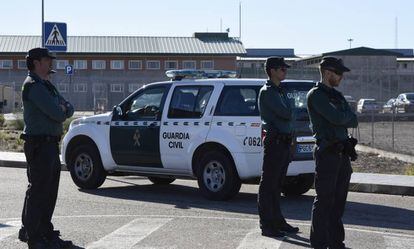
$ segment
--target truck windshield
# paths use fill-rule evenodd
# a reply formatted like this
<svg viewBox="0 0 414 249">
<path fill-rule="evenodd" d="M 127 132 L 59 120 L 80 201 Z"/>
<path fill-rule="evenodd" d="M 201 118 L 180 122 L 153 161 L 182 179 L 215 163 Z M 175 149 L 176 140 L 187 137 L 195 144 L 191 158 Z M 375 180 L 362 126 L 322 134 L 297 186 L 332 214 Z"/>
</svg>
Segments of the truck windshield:
<svg viewBox="0 0 414 249">
<path fill-rule="evenodd" d="M 301 121 L 308 121 L 309 119 L 308 113 L 307 110 L 307 94 L 310 89 L 314 86 L 314 84 L 306 82 L 289 82 L 287 83 L 283 82 L 282 85 L 286 90 L 288 99 L 289 99 L 294 102 L 294 105 L 296 109 L 296 120 Z"/>
</svg>

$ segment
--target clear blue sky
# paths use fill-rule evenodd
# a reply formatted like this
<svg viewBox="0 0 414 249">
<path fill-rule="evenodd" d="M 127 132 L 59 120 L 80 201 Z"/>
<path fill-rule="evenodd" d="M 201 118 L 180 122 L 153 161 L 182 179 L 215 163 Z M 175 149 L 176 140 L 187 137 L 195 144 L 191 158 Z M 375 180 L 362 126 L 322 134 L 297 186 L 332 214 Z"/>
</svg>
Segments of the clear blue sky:
<svg viewBox="0 0 414 249">
<path fill-rule="evenodd" d="M 398 17 L 398 48 L 414 48 L 414 0 L 290 0 L 286 1 L 268 0 L 243 0 L 242 5 L 242 40 L 246 48 L 294 48 L 297 54 L 313 54 L 349 48 L 348 38 L 354 38 L 353 47 L 364 46 L 376 48 L 395 48 L 395 18 Z M 220 19 L 222 19 L 223 29 L 230 28 L 230 36 L 239 36 L 239 0 L 105 0 L 45 0 L 45 21 L 67 22 L 69 35 L 128 35 L 151 36 L 189 36 L 198 31 L 220 31 Z M 0 26 L 0 35 L 22 34 L 27 35 L 41 35 L 41 0 L 1 0 L 0 10 L 2 22 Z"/>
</svg>

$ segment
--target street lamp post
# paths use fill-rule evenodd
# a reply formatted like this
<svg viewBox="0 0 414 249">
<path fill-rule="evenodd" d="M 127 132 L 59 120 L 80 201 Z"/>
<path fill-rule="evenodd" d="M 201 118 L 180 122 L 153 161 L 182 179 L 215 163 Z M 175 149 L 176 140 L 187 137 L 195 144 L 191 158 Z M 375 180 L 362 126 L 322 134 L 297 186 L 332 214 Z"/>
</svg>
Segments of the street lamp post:
<svg viewBox="0 0 414 249">
<path fill-rule="evenodd" d="M 349 42 L 349 47 L 351 50 L 352 46 L 352 43 L 353 39 L 351 38 L 350 37 L 347 41 Z"/>
</svg>

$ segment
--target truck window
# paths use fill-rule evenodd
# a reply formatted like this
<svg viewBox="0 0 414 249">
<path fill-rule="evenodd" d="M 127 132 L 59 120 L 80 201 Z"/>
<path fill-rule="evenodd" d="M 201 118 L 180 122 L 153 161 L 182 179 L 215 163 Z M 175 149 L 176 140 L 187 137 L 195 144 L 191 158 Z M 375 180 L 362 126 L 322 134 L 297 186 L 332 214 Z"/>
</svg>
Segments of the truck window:
<svg viewBox="0 0 414 249">
<path fill-rule="evenodd" d="M 226 86 L 223 90 L 218 102 L 218 104 L 215 113 L 216 116 L 259 116 L 257 101 L 260 86 Z"/>
<path fill-rule="evenodd" d="M 174 91 L 169 108 L 168 114 L 168 118 L 201 118 L 204 113 L 213 90 L 213 86 L 179 86 L 174 89 Z"/>
</svg>

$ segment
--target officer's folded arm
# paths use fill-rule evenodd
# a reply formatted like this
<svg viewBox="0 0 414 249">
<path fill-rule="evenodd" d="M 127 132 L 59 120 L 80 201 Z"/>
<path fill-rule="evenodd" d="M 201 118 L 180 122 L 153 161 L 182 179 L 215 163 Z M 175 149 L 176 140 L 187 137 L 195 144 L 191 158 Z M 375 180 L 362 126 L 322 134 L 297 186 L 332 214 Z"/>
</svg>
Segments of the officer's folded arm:
<svg viewBox="0 0 414 249">
<path fill-rule="evenodd" d="M 358 125 L 357 115 L 353 112 L 351 111 L 353 110 L 348 110 L 348 111 L 352 117 L 349 122 L 348 121 L 345 125 L 346 128 L 356 128 Z"/>
<path fill-rule="evenodd" d="M 291 120 L 293 114 L 290 108 L 286 107 L 282 102 L 280 98 L 281 97 L 275 97 L 265 93 L 264 98 L 264 104 L 277 116 L 282 119 L 289 120 Z"/>
<path fill-rule="evenodd" d="M 344 112 L 337 109 L 331 105 L 328 97 L 322 93 L 318 92 L 315 91 L 314 94 L 309 96 L 309 100 L 314 110 L 321 115 L 330 122 L 335 125 L 342 126 L 348 124 L 352 119 L 353 113 L 346 111 Z"/>
<path fill-rule="evenodd" d="M 27 97 L 33 103 L 46 115 L 53 120 L 57 121 L 58 122 L 63 122 L 66 120 L 66 116 L 64 111 L 62 109 L 59 104 L 54 104 L 54 99 L 48 94 L 47 90 L 43 89 L 41 85 L 35 84 L 30 90 Z"/>
</svg>

